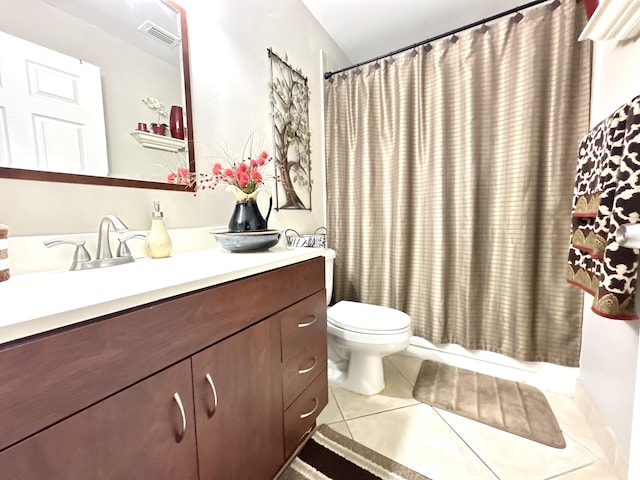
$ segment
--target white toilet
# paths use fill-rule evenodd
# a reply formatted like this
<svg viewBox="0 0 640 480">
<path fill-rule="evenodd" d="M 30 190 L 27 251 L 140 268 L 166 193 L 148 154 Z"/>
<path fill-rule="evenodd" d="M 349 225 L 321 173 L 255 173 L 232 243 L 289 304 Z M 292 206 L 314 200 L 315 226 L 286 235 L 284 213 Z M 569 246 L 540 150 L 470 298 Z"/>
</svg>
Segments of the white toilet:
<svg viewBox="0 0 640 480">
<path fill-rule="evenodd" d="M 330 383 L 364 395 L 377 394 L 385 388 L 382 357 L 402 351 L 408 347 L 412 333 L 410 324 L 411 319 L 407 314 L 391 308 L 349 301 L 341 301 L 328 309 L 327 317 L 328 351 L 328 374 Z M 333 264 L 336 254 L 333 249 L 325 249 L 326 272 L 327 306 L 330 302 L 333 286 Z"/>
</svg>

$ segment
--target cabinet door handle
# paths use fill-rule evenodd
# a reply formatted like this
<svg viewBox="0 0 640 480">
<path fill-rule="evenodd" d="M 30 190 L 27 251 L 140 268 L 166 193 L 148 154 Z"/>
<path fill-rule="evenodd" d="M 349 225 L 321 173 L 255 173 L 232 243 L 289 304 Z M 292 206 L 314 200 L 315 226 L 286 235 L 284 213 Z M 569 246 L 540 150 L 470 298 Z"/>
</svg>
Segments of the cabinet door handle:
<svg viewBox="0 0 640 480">
<path fill-rule="evenodd" d="M 218 398 L 216 389 L 213 381 L 211 376 L 208 372 L 205 376 L 205 378 L 209 385 L 212 392 L 214 401 L 213 403 L 213 407 L 212 409 L 207 411 L 208 418 L 212 418 L 215 413 L 217 409 L 218 403 Z"/>
<path fill-rule="evenodd" d="M 300 415 L 300 419 L 303 419 L 308 417 L 314 414 L 317 409 L 319 405 L 319 402 L 317 397 L 315 398 L 314 399 L 315 403 L 314 407 L 311 411 Z"/>
<path fill-rule="evenodd" d="M 313 357 L 313 365 L 310 367 L 305 369 L 301 369 L 297 372 L 300 374 L 305 374 L 313 370 L 316 366 L 318 362 L 316 357 Z"/>
<path fill-rule="evenodd" d="M 298 328 L 304 328 L 313 325 L 317 320 L 317 316 L 315 315 L 313 315 L 313 319 L 311 321 L 304 323 L 299 323 L 297 324 Z"/>
<path fill-rule="evenodd" d="M 179 393 L 175 392 L 173 397 L 179 409 L 182 420 L 182 430 L 176 436 L 176 440 L 179 444 L 183 440 L 186 430 L 187 426 L 186 417 L 184 409 Z"/>
</svg>

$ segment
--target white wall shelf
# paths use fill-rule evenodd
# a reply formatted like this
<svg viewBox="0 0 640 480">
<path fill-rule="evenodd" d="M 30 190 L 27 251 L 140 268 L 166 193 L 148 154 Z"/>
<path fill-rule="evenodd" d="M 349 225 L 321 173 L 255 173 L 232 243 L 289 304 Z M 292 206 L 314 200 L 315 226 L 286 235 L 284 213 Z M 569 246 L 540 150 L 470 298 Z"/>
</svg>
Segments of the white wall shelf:
<svg viewBox="0 0 640 480">
<path fill-rule="evenodd" d="M 640 0 L 601 0 L 588 22 L 585 26 L 579 38 L 580 41 L 589 39 L 594 41 L 613 40 L 619 41 L 636 38 L 640 33 Z"/>
<path fill-rule="evenodd" d="M 159 135 L 141 131 L 134 131 L 130 134 L 144 147 L 157 149 L 166 151 L 177 152 L 186 149 L 187 144 L 185 140 L 177 139 L 170 137 Z"/>
</svg>

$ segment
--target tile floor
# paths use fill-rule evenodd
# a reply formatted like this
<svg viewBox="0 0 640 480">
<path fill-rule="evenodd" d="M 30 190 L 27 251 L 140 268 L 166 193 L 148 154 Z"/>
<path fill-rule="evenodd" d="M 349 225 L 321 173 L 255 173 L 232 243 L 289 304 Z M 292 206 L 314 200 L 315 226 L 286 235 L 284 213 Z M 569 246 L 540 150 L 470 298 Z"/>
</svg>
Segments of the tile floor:
<svg viewBox="0 0 640 480">
<path fill-rule="evenodd" d="M 326 423 L 339 432 L 435 480 L 617 480 L 614 471 L 594 439 L 586 421 L 570 397 L 550 392 L 545 393 L 564 434 L 567 445 L 566 449 L 557 449 L 540 444 L 418 402 L 412 398 L 413 385 L 423 359 L 402 355 L 394 355 L 384 359 L 386 387 L 379 395 L 364 396 L 330 385 L 329 403 L 318 419 L 319 424 Z"/>
</svg>

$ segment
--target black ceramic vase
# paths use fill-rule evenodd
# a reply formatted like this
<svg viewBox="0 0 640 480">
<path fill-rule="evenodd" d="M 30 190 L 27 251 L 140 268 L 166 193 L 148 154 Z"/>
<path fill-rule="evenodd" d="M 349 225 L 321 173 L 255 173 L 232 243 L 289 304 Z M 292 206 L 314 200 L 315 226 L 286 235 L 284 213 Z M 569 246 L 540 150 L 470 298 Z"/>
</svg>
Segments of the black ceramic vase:
<svg viewBox="0 0 640 480">
<path fill-rule="evenodd" d="M 255 198 L 248 198 L 244 200 L 236 202 L 235 207 L 228 226 L 230 232 L 238 232 L 261 231 L 267 230 L 267 226 L 272 207 L 272 199 L 270 196 L 269 203 L 269 207 L 266 218 L 263 217 L 257 205 Z"/>
</svg>

